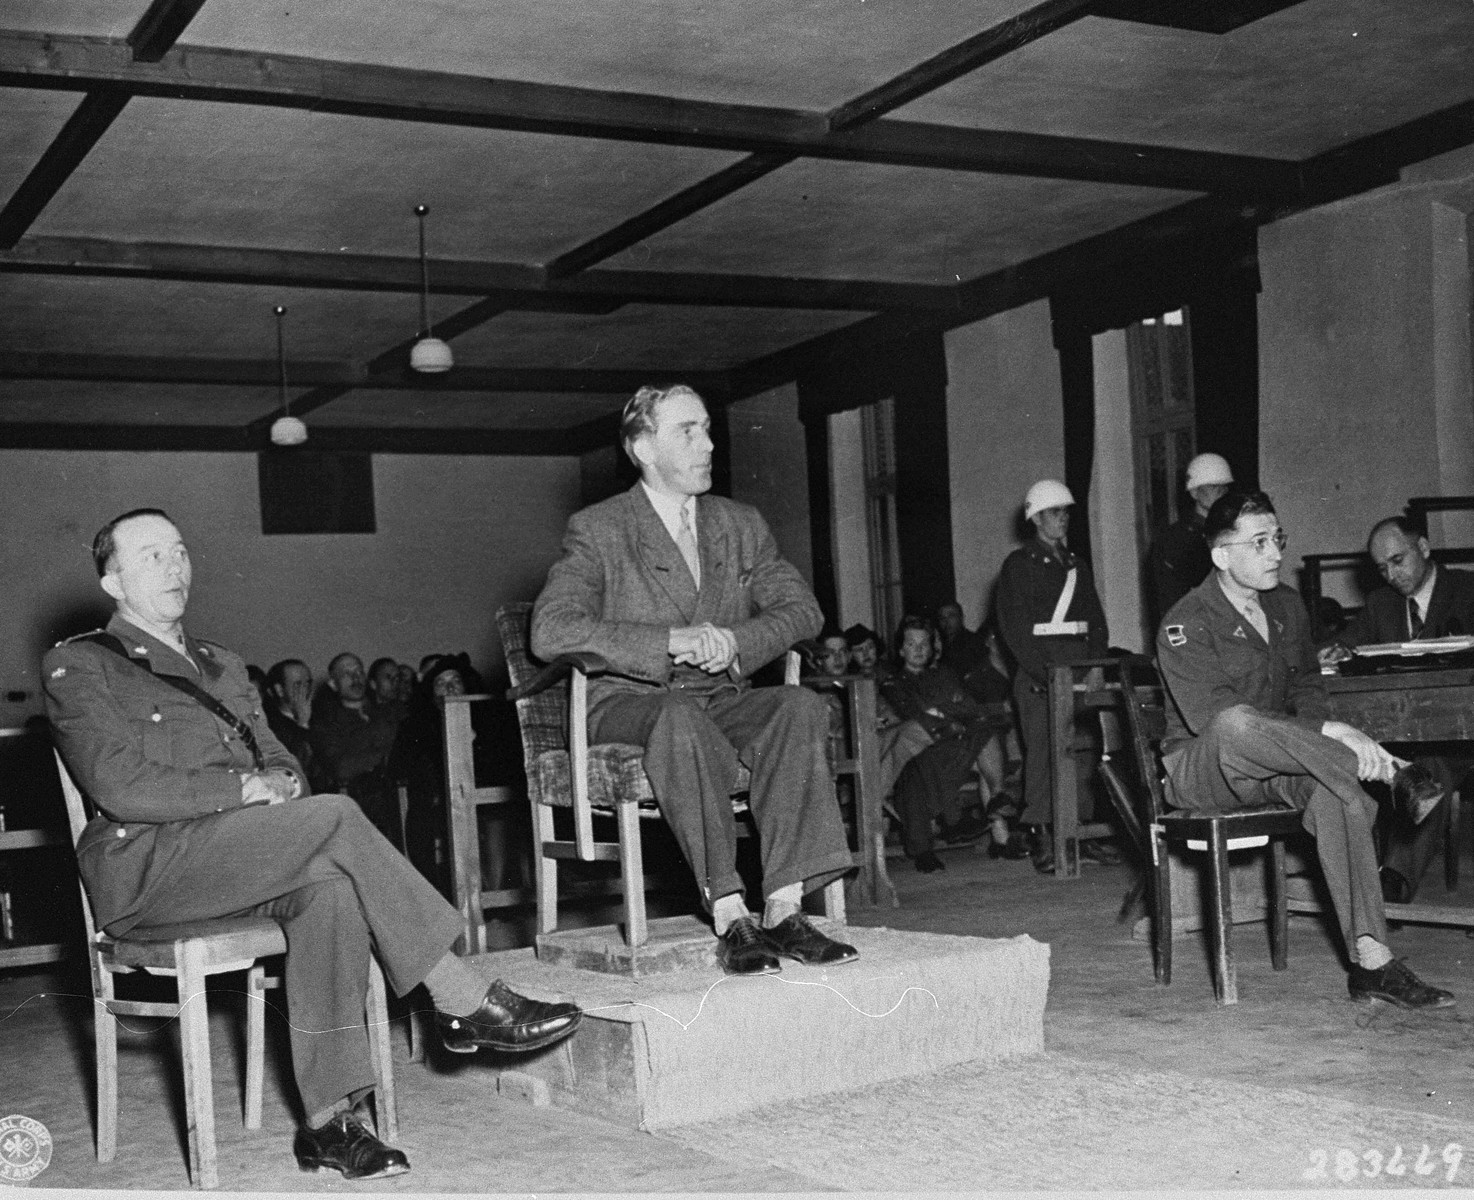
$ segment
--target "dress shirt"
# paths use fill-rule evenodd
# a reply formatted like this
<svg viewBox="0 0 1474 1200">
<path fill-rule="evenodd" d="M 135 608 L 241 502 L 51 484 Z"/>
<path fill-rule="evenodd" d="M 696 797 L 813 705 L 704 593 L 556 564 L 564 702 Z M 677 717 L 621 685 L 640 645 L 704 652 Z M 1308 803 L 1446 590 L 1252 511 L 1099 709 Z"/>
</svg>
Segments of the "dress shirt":
<svg viewBox="0 0 1474 1200">
<path fill-rule="evenodd" d="M 642 481 L 641 485 L 659 517 L 674 541 L 679 541 L 682 511 L 689 507 L 690 515 L 689 523 L 693 538 L 697 537 L 696 509 L 696 496 L 679 497 L 655 491 Z"/>
</svg>

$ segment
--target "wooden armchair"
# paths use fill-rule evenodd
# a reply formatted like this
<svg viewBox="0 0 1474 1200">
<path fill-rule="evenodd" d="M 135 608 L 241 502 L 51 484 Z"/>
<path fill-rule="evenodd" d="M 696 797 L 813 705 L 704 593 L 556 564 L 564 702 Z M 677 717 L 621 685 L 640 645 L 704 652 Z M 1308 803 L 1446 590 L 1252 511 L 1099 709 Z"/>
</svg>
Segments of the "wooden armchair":
<svg viewBox="0 0 1474 1200">
<path fill-rule="evenodd" d="M 558 860 L 618 861 L 624 908 L 624 942 L 632 950 L 648 942 L 643 858 L 639 830 L 639 819 L 661 819 L 643 764 L 644 746 L 618 744 L 589 745 L 587 727 L 587 678 L 606 669 L 595 655 L 566 655 L 546 665 L 533 661 L 529 649 L 531 604 L 521 603 L 499 608 L 497 621 L 512 684 L 507 696 L 516 702 L 534 830 L 539 939 L 558 930 Z M 825 916 L 842 923 L 845 918 L 843 881 L 837 880 L 824 889 Z M 573 840 L 559 839 L 555 832 L 553 808 L 572 808 Z M 594 815 L 612 816 L 616 827 L 614 840 L 598 840 L 594 830 Z M 798 682 L 798 655 L 790 652 L 786 682 Z M 738 792 L 747 789 L 746 768 L 738 775 Z M 745 801 L 736 800 L 733 807 L 745 810 Z"/>
<path fill-rule="evenodd" d="M 249 1129 L 261 1128 L 264 1073 L 264 992 L 282 981 L 266 975 L 263 961 L 286 953 L 285 934 L 275 920 L 263 917 L 228 918 L 135 930 L 117 939 L 96 929 L 86 888 L 79 880 L 94 1003 L 97 1100 L 97 1155 L 99 1162 L 111 1162 L 116 1152 L 118 1105 L 117 1017 L 126 1015 L 177 1019 L 180 1030 L 191 1182 L 194 1188 L 215 1188 L 219 1181 L 214 1119 L 211 1059 L 205 984 L 209 975 L 246 972 L 247 1036 L 244 1124 Z M 377 1074 L 376 1103 L 380 1137 L 393 1143 L 398 1135 L 385 981 L 377 962 L 371 959 L 366 1017 Z M 118 999 L 113 977 L 139 972 L 176 978 L 175 999 L 166 1002 Z M 57 754 L 57 764 L 74 845 L 94 813 Z"/>
</svg>

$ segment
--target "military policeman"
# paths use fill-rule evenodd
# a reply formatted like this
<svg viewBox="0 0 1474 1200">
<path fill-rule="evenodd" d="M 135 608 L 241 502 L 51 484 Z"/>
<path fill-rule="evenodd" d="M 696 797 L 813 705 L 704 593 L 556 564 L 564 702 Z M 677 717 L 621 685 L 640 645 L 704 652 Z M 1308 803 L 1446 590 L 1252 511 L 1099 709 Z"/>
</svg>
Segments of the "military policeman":
<svg viewBox="0 0 1474 1200">
<path fill-rule="evenodd" d="M 574 1005 L 532 1001 L 478 975 L 448 951 L 460 928 L 459 916 L 345 796 L 308 796 L 303 769 L 272 733 L 239 655 L 186 634 L 183 619 L 193 576 L 188 552 L 176 525 L 159 509 L 137 509 L 113 519 L 98 532 L 92 551 L 102 588 L 117 604 L 108 628 L 64 642 L 46 654 L 42 666 L 47 705 L 57 745 L 70 772 L 98 810 L 77 842 L 76 857 L 99 927 L 114 936 L 162 925 L 240 915 L 265 915 L 280 921 L 287 940 L 285 975 L 293 1066 L 307 1121 L 295 1137 L 294 1153 L 302 1170 L 335 1169 L 349 1179 L 380 1178 L 409 1170 L 406 1156 L 371 1135 L 359 1114 L 374 1080 L 363 1019 L 371 945 L 398 995 L 426 983 L 446 1048 L 466 1054 L 481 1046 L 531 1051 L 572 1033 L 582 1015 Z"/>
<path fill-rule="evenodd" d="M 1018 665 L 1013 687 L 1024 744 L 1025 804 L 1021 822 L 1041 826 L 1051 819 L 1048 703 L 1047 694 L 1049 667 L 1104 654 L 1108 641 L 1105 617 L 1087 564 L 1065 546 L 1074 496 L 1063 483 L 1048 478 L 1035 483 L 1025 495 L 1024 516 L 1035 526 L 1036 536 L 1006 557 L 997 585 L 996 606 L 999 631 Z M 1054 869 L 1052 850 L 1046 838 L 1036 838 L 1035 865 L 1041 872 Z M 1082 844 L 1081 855 L 1095 853 Z"/>
<path fill-rule="evenodd" d="M 1210 553 L 1203 531 L 1206 515 L 1211 506 L 1235 482 L 1227 460 L 1215 453 L 1202 453 L 1189 462 L 1186 474 L 1185 489 L 1194 506 L 1175 523 L 1164 530 L 1153 546 L 1149 558 L 1154 620 L 1159 620 L 1173 605 L 1206 577 L 1212 569 Z"/>
<path fill-rule="evenodd" d="M 1454 1004 L 1452 994 L 1425 984 L 1390 952 L 1372 832 L 1377 807 L 1359 781 L 1390 782 L 1401 792 L 1400 762 L 1362 730 L 1327 717 L 1330 708 L 1300 596 L 1277 580 L 1286 538 L 1266 494 L 1232 489 L 1213 504 L 1204 523 L 1215 571 L 1168 612 L 1158 632 L 1157 659 L 1171 699 L 1162 749 L 1170 802 L 1178 808 L 1214 812 L 1281 804 L 1302 810 L 1305 828 L 1315 837 L 1318 856 L 1351 962 L 1348 988 L 1353 1000 L 1381 999 L 1406 1008 L 1438 1008 Z"/>
</svg>

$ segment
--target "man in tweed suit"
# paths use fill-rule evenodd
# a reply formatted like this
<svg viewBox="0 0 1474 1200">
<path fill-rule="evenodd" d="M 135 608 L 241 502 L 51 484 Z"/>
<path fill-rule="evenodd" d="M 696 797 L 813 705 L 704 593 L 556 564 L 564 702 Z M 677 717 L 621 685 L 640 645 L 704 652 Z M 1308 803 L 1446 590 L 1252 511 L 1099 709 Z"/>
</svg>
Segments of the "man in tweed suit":
<svg viewBox="0 0 1474 1200">
<path fill-rule="evenodd" d="M 589 686 L 589 740 L 644 745 L 644 765 L 656 798 L 702 888 L 718 938 L 718 959 L 729 974 L 775 972 L 779 956 L 828 965 L 857 958 L 854 948 L 825 938 L 800 912 L 802 893 L 823 885 L 852 866 L 825 756 L 829 714 L 823 697 L 800 687 L 750 688 L 750 675 L 800 641 L 815 636 L 823 623 L 818 604 L 800 575 L 780 554 L 763 518 L 752 507 L 712 495 L 710 423 L 704 402 L 690 387 L 642 388 L 625 407 L 621 430 L 622 444 L 643 475 L 629 491 L 575 514 L 532 616 L 532 652 L 546 660 L 571 651 L 596 654 L 608 666 Z M 750 807 L 760 835 L 766 904 L 760 928 L 747 909 L 735 863 L 736 831 L 730 798 L 740 761 L 751 769 Z"/>
</svg>

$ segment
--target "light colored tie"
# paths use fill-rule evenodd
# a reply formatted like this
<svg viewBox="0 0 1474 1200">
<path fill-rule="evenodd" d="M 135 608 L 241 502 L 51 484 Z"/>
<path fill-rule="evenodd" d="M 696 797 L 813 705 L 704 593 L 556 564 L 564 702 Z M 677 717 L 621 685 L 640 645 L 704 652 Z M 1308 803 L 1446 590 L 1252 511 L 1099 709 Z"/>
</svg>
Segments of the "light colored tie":
<svg viewBox="0 0 1474 1200">
<path fill-rule="evenodd" d="M 1267 617 L 1257 598 L 1252 597 L 1245 602 L 1244 614 L 1267 644 L 1269 640 L 1269 634 Z"/>
<path fill-rule="evenodd" d="M 676 543 L 698 589 L 701 581 L 699 553 L 693 524 L 694 502 L 689 502 L 681 508 L 681 517 L 676 538 Z"/>
</svg>

